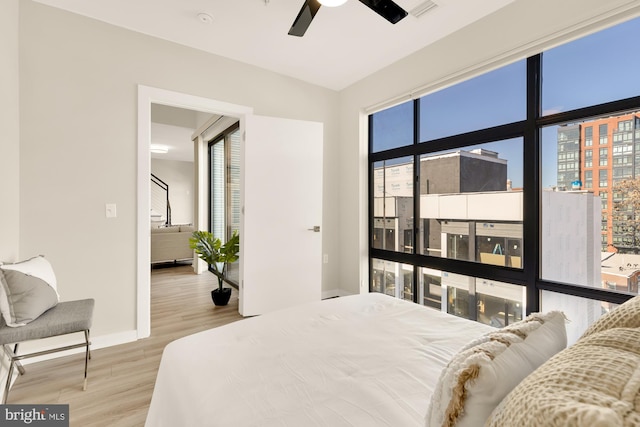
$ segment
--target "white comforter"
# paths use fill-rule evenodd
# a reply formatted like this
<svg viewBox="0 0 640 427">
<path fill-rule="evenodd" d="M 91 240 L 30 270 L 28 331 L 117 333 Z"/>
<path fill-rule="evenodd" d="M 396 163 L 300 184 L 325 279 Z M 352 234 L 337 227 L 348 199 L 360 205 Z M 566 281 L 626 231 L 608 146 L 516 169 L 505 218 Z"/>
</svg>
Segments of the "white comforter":
<svg viewBox="0 0 640 427">
<path fill-rule="evenodd" d="M 290 427 L 323 426 L 417 426 L 424 427 L 429 400 L 442 369 L 456 350 L 491 327 L 377 293 L 372 293 L 327 300 L 295 307 L 244 320 L 182 338 L 171 343 L 164 350 L 146 423 L 147 427 L 164 426 L 286 426 Z"/>
</svg>

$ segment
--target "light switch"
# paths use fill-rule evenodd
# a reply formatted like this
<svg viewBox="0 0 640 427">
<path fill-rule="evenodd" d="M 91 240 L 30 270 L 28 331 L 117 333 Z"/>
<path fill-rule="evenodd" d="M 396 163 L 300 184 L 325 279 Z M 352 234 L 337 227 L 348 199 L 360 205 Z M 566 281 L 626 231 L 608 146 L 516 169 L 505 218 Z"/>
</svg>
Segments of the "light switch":
<svg viewBox="0 0 640 427">
<path fill-rule="evenodd" d="M 109 218 L 113 218 L 117 217 L 116 204 L 106 204 L 106 217 Z"/>
</svg>

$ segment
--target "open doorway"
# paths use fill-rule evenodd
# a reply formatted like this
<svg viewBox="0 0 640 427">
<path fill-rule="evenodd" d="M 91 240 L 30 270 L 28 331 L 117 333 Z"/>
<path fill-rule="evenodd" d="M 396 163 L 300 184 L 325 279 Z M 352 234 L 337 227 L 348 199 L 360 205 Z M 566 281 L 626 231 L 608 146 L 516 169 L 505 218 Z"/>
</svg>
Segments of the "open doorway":
<svg viewBox="0 0 640 427">
<path fill-rule="evenodd" d="M 165 106 L 196 111 L 210 115 L 218 115 L 241 119 L 252 112 L 252 108 L 200 97 L 139 85 L 138 90 L 138 170 L 137 187 L 138 191 L 137 224 L 137 330 L 138 338 L 144 338 L 149 336 L 151 331 L 150 318 L 150 236 L 151 188 L 150 184 L 151 164 L 151 154 L 150 149 L 152 130 L 151 112 L 154 105 Z M 207 163 L 206 148 L 200 139 L 194 146 L 194 184 L 193 191 L 194 199 L 193 224 L 196 229 L 207 229 L 207 216 L 206 211 L 208 198 L 205 191 L 207 187 L 205 170 Z M 240 130 L 243 131 L 243 121 L 240 119 Z"/>
<path fill-rule="evenodd" d="M 150 319 L 149 218 L 150 206 L 149 197 L 151 104 L 157 104 L 192 109 L 231 118 L 239 122 L 238 131 L 242 141 L 241 158 L 242 177 L 240 182 L 241 210 L 239 277 L 239 312 L 244 316 L 253 316 L 294 305 L 321 299 L 322 277 L 323 123 L 292 119 L 252 115 L 252 108 L 139 85 L 138 96 L 138 178 L 137 240 L 138 244 L 137 283 L 137 329 L 138 339 L 150 336 Z M 196 132 L 194 148 L 195 186 L 194 226 L 201 231 L 208 228 L 207 147 L 202 136 Z M 206 270 L 205 262 L 197 261 L 196 273 Z M 274 241 L 282 248 L 294 248 L 290 250 L 274 250 Z M 274 191 L 274 184 L 283 186 L 284 191 Z"/>
<path fill-rule="evenodd" d="M 220 115 L 201 112 L 189 109 L 153 103 L 151 107 L 151 116 L 150 165 L 151 169 L 150 182 L 150 209 L 151 269 L 189 265 L 193 263 L 193 252 L 189 246 L 189 239 L 195 228 L 194 224 L 195 220 L 194 208 L 195 204 L 195 175 L 193 134 L 206 123 L 220 119 Z"/>
</svg>

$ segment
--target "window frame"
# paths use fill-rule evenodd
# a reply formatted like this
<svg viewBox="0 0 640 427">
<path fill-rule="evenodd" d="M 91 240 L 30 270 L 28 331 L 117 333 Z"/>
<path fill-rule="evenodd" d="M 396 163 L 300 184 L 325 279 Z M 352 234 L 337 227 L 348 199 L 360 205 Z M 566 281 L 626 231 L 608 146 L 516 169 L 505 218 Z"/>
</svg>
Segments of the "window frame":
<svg viewBox="0 0 640 427">
<path fill-rule="evenodd" d="M 527 114 L 525 120 L 423 142 L 418 140 L 420 99 L 413 99 L 414 142 L 410 145 L 373 153 L 372 136 L 369 132 L 368 170 L 369 182 L 369 222 L 373 217 L 373 176 L 375 163 L 396 158 L 412 156 L 417 165 L 421 155 L 506 139 L 523 138 L 523 245 L 524 257 L 521 269 L 510 268 L 416 253 L 415 244 L 412 253 L 390 251 L 373 248 L 371 237 L 373 227 L 369 224 L 369 254 L 370 274 L 372 270 L 370 261 L 374 258 L 412 265 L 413 269 L 414 302 L 417 302 L 418 267 L 449 272 L 467 276 L 521 285 L 526 287 L 527 314 L 540 310 L 540 295 L 543 290 L 580 297 L 620 304 L 632 297 L 628 294 L 605 289 L 543 280 L 539 270 L 541 263 L 541 203 L 541 131 L 544 127 L 577 122 L 593 117 L 615 114 L 631 110 L 640 110 L 640 96 L 632 97 L 548 115 L 542 115 L 541 106 L 542 87 L 541 82 L 543 53 L 527 57 L 526 76 L 526 104 Z M 420 218 L 420 185 L 414 185 L 414 218 Z M 414 243 L 419 237 L 419 225 L 414 221 Z M 419 168 L 414 168 L 414 183 L 419 183 Z M 369 130 L 371 128 L 373 114 L 369 114 Z"/>
<path fill-rule="evenodd" d="M 232 196 L 229 192 L 230 175 L 229 164 L 231 157 L 231 135 L 240 129 L 240 122 L 236 122 L 231 125 L 215 136 L 207 141 L 207 153 L 208 173 L 207 177 L 210 184 L 213 180 L 213 176 L 214 170 L 211 159 L 214 146 L 220 143 L 224 143 L 224 176 L 223 180 L 224 192 L 224 236 L 220 237 L 222 241 L 226 241 L 230 238 L 232 233 L 231 226 L 231 212 Z M 208 230 L 213 233 L 214 227 L 214 220 L 213 215 L 208 214 Z M 224 281 L 238 290 L 239 284 L 227 275 Z M 213 205 L 213 188 L 210 187 L 208 193 L 208 204 L 209 210 Z M 208 266 L 209 271 L 214 272 L 213 266 Z"/>
</svg>

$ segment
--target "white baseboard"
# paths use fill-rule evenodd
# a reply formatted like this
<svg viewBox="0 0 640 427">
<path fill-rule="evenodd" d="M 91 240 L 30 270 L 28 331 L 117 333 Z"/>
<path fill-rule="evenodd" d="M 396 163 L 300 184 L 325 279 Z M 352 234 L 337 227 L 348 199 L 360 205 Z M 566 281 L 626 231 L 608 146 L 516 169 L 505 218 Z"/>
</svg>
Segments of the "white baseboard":
<svg viewBox="0 0 640 427">
<path fill-rule="evenodd" d="M 332 298 L 337 297 L 342 297 L 351 295 L 351 294 L 341 289 L 331 289 L 333 290 L 323 291 L 322 294 L 321 298 L 324 299 Z"/>
<path fill-rule="evenodd" d="M 129 330 L 131 331 L 126 331 L 112 334 L 99 336 L 91 339 L 91 348 L 96 349 L 114 346 L 131 342 L 137 341 L 138 335 L 136 330 Z"/>
</svg>

